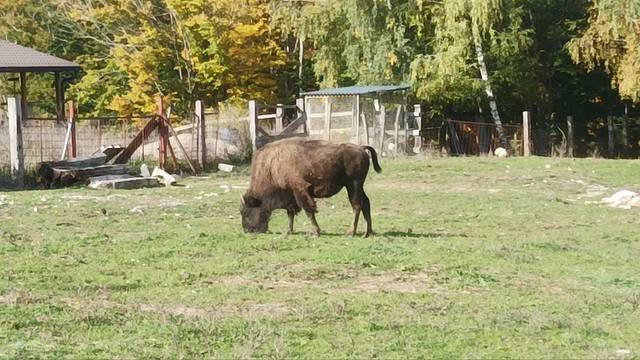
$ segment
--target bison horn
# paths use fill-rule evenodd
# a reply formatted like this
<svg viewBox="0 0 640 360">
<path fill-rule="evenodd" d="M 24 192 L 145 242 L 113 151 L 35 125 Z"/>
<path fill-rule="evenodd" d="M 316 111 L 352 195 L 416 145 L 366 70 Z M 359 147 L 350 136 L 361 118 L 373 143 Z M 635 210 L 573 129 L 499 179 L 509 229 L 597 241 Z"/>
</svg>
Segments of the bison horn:
<svg viewBox="0 0 640 360">
<path fill-rule="evenodd" d="M 244 197 L 242 195 L 240 196 L 241 200 L 241 204 L 244 206 L 246 206 Z"/>
</svg>

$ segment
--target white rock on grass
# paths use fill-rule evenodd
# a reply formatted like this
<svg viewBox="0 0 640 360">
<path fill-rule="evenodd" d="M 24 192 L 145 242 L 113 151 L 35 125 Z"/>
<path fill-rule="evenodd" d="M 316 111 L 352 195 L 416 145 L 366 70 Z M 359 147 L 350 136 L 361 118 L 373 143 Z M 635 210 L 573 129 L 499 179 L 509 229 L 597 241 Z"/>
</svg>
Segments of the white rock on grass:
<svg viewBox="0 0 640 360">
<path fill-rule="evenodd" d="M 506 158 L 508 154 L 507 150 L 501 147 L 499 147 L 495 149 L 494 154 L 496 156 L 499 158 Z"/>
<path fill-rule="evenodd" d="M 603 203 L 611 207 L 623 209 L 630 209 L 633 207 L 640 207 L 640 194 L 632 191 L 626 190 L 622 190 L 617 192 L 611 196 L 607 198 L 602 198 L 602 203 Z"/>
<path fill-rule="evenodd" d="M 140 173 L 142 177 L 151 177 L 151 174 L 147 165 L 143 163 L 140 167 Z"/>
<path fill-rule="evenodd" d="M 160 178 L 159 181 L 168 187 L 176 183 L 177 182 L 176 177 L 157 167 L 155 167 L 151 175 L 153 177 L 155 177 Z"/>
<path fill-rule="evenodd" d="M 232 165 L 221 163 L 218 164 L 218 169 L 219 171 L 228 172 L 233 172 L 234 168 L 234 166 Z"/>
</svg>

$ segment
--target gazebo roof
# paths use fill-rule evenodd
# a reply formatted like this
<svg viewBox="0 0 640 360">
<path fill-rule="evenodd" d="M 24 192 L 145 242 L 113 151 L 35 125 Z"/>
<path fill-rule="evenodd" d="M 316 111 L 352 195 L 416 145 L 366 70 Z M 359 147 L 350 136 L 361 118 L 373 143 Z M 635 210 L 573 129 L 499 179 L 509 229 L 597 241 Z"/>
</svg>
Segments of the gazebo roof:
<svg viewBox="0 0 640 360">
<path fill-rule="evenodd" d="M 301 93 L 302 96 L 345 96 L 362 95 L 386 93 L 410 89 L 408 85 L 375 85 L 373 86 L 353 86 L 337 88 L 333 88 Z"/>
<path fill-rule="evenodd" d="M 5 40 L 0 40 L 0 73 L 5 73 L 9 72 L 13 73 L 22 72 L 48 72 L 71 71 L 76 71 L 81 69 L 78 64 L 43 53 L 30 48 L 24 47 Z"/>
</svg>

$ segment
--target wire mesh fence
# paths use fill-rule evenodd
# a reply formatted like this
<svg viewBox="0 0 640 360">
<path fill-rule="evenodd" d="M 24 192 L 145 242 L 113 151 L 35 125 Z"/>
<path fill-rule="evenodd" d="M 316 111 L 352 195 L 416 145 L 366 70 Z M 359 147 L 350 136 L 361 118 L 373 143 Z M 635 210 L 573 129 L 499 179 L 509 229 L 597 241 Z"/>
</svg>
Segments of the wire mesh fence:
<svg viewBox="0 0 640 360">
<path fill-rule="evenodd" d="M 139 117 L 113 117 L 79 118 L 76 122 L 76 156 L 86 156 L 96 153 L 101 147 L 113 145 L 126 147 L 154 116 L 141 116 Z M 39 162 L 59 160 L 63 157 L 69 124 L 49 118 L 32 118 L 22 121 L 23 150 L 26 168 L 34 168 Z M 232 111 L 226 111 L 221 115 L 218 111 L 205 113 L 205 141 L 206 157 L 210 163 L 220 158 L 225 159 L 238 155 L 246 146 L 247 140 L 243 139 L 246 118 Z M 169 141 L 177 159 L 182 162 L 187 156 L 194 162 L 198 160 L 202 154 L 203 143 L 198 131 L 199 120 L 195 114 L 180 118 L 170 119 L 177 136 L 171 136 Z M 136 150 L 131 158 L 132 161 L 157 161 L 159 156 L 158 133 L 156 129 L 147 135 L 147 140 Z M 8 121 L 0 118 L 0 166 L 10 165 L 10 138 Z"/>
<path fill-rule="evenodd" d="M 439 126 L 434 124 L 428 126 L 423 129 L 424 146 L 430 151 L 437 152 L 443 152 L 444 149 L 448 155 L 465 156 L 471 156 L 486 155 L 492 153 L 497 148 L 501 146 L 501 140 L 495 124 L 463 121 L 447 119 L 441 122 Z M 512 155 L 523 155 L 524 151 L 523 140 L 523 131 L 522 126 L 516 125 L 508 125 L 502 124 L 504 135 L 507 141 L 509 150 Z"/>
</svg>

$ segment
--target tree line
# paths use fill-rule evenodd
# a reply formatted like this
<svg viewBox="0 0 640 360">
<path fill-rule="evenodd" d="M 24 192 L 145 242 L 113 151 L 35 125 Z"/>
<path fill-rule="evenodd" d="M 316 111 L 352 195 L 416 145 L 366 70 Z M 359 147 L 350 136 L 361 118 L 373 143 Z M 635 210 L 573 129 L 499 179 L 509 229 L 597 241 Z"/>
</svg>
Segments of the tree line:
<svg viewBox="0 0 640 360">
<path fill-rule="evenodd" d="M 616 113 L 640 103 L 640 0 L 171 0 L 16 0 L 0 2 L 0 37 L 79 63 L 84 70 L 68 88 L 67 97 L 78 101 L 84 114 L 137 114 L 154 112 L 157 93 L 165 97 L 179 114 L 189 112 L 195 99 L 214 104 L 252 99 L 267 102 L 291 102 L 301 91 L 357 84 L 410 84 L 414 101 L 426 104 L 433 116 L 455 113 L 483 113 L 489 121 L 518 121 L 521 110 L 533 111 L 537 119 L 551 121 L 569 113 L 579 120 L 600 113 Z M 47 75 L 32 75 L 29 97 L 45 112 L 53 110 L 52 79 Z M 1 94 L 10 91 L 11 82 L 5 74 L 0 79 Z"/>
</svg>

